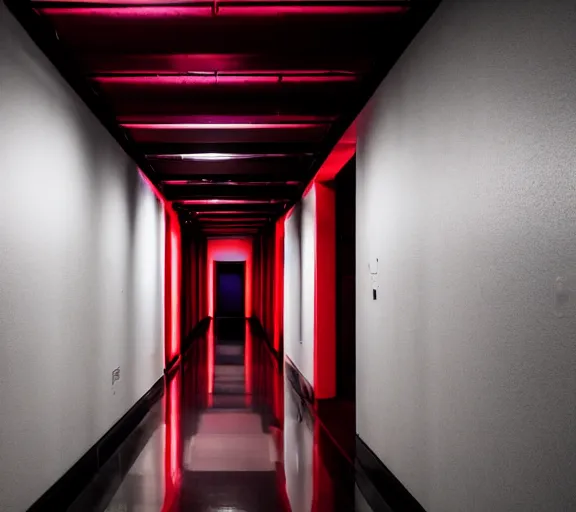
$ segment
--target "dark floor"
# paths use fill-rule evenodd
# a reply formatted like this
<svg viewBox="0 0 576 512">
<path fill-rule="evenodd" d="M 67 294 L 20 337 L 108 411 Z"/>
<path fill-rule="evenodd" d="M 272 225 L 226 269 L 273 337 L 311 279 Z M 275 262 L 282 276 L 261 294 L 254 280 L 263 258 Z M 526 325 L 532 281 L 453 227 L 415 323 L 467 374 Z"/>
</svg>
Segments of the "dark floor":
<svg viewBox="0 0 576 512">
<path fill-rule="evenodd" d="M 354 511 L 354 469 L 311 412 L 296 396 L 289 384 L 285 385 L 277 364 L 264 344 L 243 319 L 223 319 L 215 321 L 206 334 L 194 342 L 182 366 L 168 381 L 164 396 L 69 510 L 73 512 L 174 512 L 187 511 L 210 512 L 311 512 Z"/>
</svg>

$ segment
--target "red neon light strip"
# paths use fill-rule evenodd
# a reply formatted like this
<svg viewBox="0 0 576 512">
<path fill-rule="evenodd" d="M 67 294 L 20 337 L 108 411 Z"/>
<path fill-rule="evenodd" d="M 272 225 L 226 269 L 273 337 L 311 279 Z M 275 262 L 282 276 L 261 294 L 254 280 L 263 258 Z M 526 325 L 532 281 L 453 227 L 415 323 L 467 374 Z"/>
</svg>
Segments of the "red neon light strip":
<svg viewBox="0 0 576 512">
<path fill-rule="evenodd" d="M 329 15 L 380 14 L 401 14 L 407 12 L 410 8 L 399 6 L 365 5 L 296 5 L 252 5 L 248 3 L 242 6 L 229 6 L 219 3 L 218 10 L 214 11 L 212 5 L 185 6 L 171 5 L 131 5 L 121 7 L 119 3 L 107 2 L 110 6 L 100 7 L 91 7 L 89 1 L 86 7 L 42 7 L 40 2 L 38 10 L 48 15 L 55 16 L 97 16 L 112 17 L 116 19 L 129 18 L 143 18 L 196 17 L 211 17 L 218 15 L 223 17 L 232 16 L 276 16 L 285 14 L 302 15 Z"/>
<path fill-rule="evenodd" d="M 327 125 L 324 123 L 172 123 L 160 123 L 156 124 L 152 123 L 124 123 L 120 126 L 127 129 L 152 130 L 257 130 L 262 129 L 266 130 L 271 129 L 300 129 L 313 128 Z"/>
<path fill-rule="evenodd" d="M 246 322 L 245 331 L 245 385 L 246 403 L 246 407 L 250 407 L 252 403 L 252 337 L 251 330 L 248 322 Z"/>
<path fill-rule="evenodd" d="M 201 205 L 220 204 L 224 205 L 235 204 L 277 204 L 282 203 L 287 201 L 283 200 L 256 200 L 234 199 L 199 199 L 197 200 L 188 200 L 176 201 L 182 204 L 191 205 Z"/>
<path fill-rule="evenodd" d="M 207 362 L 207 375 L 208 381 L 207 386 L 209 403 L 211 403 L 213 397 L 214 387 L 214 372 L 215 360 L 214 356 L 215 350 L 214 328 L 212 322 L 208 331 L 208 339 Z"/>
<path fill-rule="evenodd" d="M 277 221 L 275 228 L 275 256 L 274 263 L 275 267 L 274 284 L 274 317 L 273 321 L 274 329 L 274 346 L 277 351 L 281 350 L 281 343 L 283 327 L 283 302 L 284 280 L 284 217 Z"/>
<path fill-rule="evenodd" d="M 156 187 L 144 173 L 142 170 L 138 169 L 139 174 L 141 178 L 147 185 L 154 194 L 163 206 L 164 205 L 166 201 L 165 197 L 162 195 Z"/>
<path fill-rule="evenodd" d="M 181 272 L 181 236 L 179 222 L 177 215 L 168 202 L 165 202 L 164 206 L 165 212 L 165 223 L 166 227 L 165 232 L 165 295 L 165 364 L 167 365 L 176 357 L 180 354 L 180 304 Z"/>
<path fill-rule="evenodd" d="M 219 5 L 219 15 L 224 16 L 274 16 L 286 14 L 315 15 L 339 15 L 362 14 L 398 14 L 407 12 L 409 8 L 398 6 L 380 6 L 376 5 L 372 6 L 334 5 L 317 5 L 301 6 L 287 5 L 233 6 Z"/>
<path fill-rule="evenodd" d="M 146 6 L 120 7 L 112 5 L 108 7 L 38 7 L 38 10 L 49 16 L 64 16 L 103 17 L 109 17 L 120 20 L 123 19 L 152 18 L 163 19 L 177 17 L 212 17 L 212 10 L 211 6 L 186 7 L 180 7 L 167 5 L 159 7 L 155 6 Z"/>
<path fill-rule="evenodd" d="M 97 76 L 92 79 L 99 84 L 124 85 L 155 85 L 160 86 L 164 85 L 181 86 L 204 85 L 210 86 L 226 84 L 272 84 L 295 83 L 319 83 L 352 82 L 358 79 L 355 75 L 324 75 L 320 74 L 310 75 L 297 75 L 293 74 L 284 76 L 270 74 L 266 75 L 179 75 L 145 76 L 141 75 L 131 76 Z"/>
</svg>

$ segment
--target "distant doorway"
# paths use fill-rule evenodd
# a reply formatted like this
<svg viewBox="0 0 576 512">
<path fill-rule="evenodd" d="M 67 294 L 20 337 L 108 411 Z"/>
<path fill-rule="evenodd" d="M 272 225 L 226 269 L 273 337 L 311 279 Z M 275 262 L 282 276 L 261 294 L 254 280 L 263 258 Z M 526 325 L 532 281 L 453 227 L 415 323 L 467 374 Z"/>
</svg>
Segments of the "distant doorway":
<svg viewBox="0 0 576 512">
<path fill-rule="evenodd" d="M 215 293 L 216 301 L 215 313 L 217 317 L 245 317 L 245 262 L 216 262 L 216 288 Z"/>
</svg>

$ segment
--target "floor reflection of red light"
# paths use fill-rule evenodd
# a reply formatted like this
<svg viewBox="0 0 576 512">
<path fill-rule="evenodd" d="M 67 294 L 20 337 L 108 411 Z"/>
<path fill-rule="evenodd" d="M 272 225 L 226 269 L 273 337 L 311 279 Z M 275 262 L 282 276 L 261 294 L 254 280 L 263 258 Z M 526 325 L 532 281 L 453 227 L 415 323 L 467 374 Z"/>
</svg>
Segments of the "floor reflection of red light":
<svg viewBox="0 0 576 512">
<path fill-rule="evenodd" d="M 164 512 L 169 512 L 175 504 L 180 488 L 182 476 L 182 447 L 181 424 L 181 413 L 180 409 L 181 405 L 181 375 L 178 371 L 170 380 L 166 387 L 165 404 L 165 411 L 166 415 L 165 424 L 165 493 L 163 505 L 161 511 Z"/>
</svg>

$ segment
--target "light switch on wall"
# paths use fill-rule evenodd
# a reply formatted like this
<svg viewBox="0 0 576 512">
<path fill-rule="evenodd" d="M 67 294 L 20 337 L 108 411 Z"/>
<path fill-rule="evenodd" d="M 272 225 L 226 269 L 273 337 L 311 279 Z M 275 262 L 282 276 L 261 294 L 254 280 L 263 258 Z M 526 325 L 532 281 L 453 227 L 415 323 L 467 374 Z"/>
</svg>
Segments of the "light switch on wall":
<svg viewBox="0 0 576 512">
<path fill-rule="evenodd" d="M 378 278 L 378 258 L 373 258 L 368 264 L 371 282 L 372 282 L 372 300 L 377 300 L 377 296 L 378 284 L 377 280 Z"/>
</svg>

